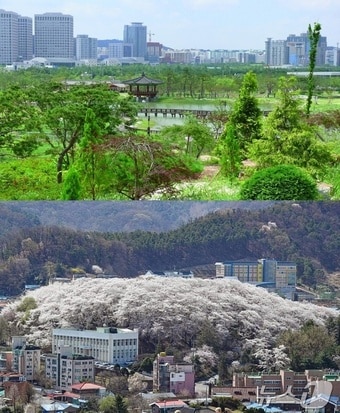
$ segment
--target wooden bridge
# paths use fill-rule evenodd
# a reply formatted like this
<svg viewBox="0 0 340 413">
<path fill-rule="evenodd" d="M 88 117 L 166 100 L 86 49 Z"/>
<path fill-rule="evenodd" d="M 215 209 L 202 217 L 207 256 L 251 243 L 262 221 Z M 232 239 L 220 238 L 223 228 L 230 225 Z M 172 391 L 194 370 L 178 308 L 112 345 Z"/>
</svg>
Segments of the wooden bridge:
<svg viewBox="0 0 340 413">
<path fill-rule="evenodd" d="M 174 118 L 177 117 L 183 118 L 186 115 L 190 113 L 199 118 L 205 118 L 215 111 L 214 110 L 194 109 L 190 109 L 168 108 L 151 108 L 139 107 L 139 113 L 145 115 L 145 117 L 152 115 L 156 117 L 159 115 L 163 115 L 163 117 L 167 117 L 169 115 Z M 270 111 L 266 110 L 261 111 L 265 117 L 268 115 Z"/>
<path fill-rule="evenodd" d="M 183 117 L 189 113 L 190 113 L 197 117 L 204 118 L 208 116 L 213 112 L 212 110 L 192 109 L 188 109 L 168 108 L 140 108 L 138 113 L 146 115 L 145 116 L 145 117 L 149 116 L 151 114 L 155 116 L 156 118 L 159 114 L 164 116 L 162 117 L 166 117 L 169 115 L 174 118 L 175 117 Z"/>
</svg>

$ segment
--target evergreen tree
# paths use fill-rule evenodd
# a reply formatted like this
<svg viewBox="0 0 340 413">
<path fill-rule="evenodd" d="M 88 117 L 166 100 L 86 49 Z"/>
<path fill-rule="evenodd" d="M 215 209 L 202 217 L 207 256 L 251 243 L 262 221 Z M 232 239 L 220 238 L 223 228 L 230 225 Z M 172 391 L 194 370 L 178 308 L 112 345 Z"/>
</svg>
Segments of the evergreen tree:
<svg viewBox="0 0 340 413">
<path fill-rule="evenodd" d="M 259 107 L 258 100 L 254 95 L 258 88 L 258 85 L 256 75 L 250 71 L 244 77 L 240 90 L 239 96 L 234 105 L 230 117 L 230 123 L 235 129 L 240 148 L 243 152 L 244 157 L 246 157 L 247 147 L 252 141 L 261 138 L 261 127 L 262 129 L 261 121 L 262 113 Z"/>
<path fill-rule="evenodd" d="M 241 161 L 241 157 L 239 143 L 234 126 L 231 124 L 226 126 L 226 128 L 219 141 L 218 146 L 216 152 L 220 157 L 221 173 L 231 179 L 238 177 L 240 171 Z"/>
<path fill-rule="evenodd" d="M 76 163 L 77 169 L 80 173 L 83 187 L 83 192 L 85 193 L 89 192 L 92 200 L 96 199 L 99 190 L 107 169 L 107 166 L 105 162 L 105 155 L 96 150 L 95 146 L 100 144 L 103 140 L 102 132 L 96 119 L 96 116 L 93 110 L 89 108 L 86 113 L 83 135 L 79 143 L 78 157 Z"/>
<path fill-rule="evenodd" d="M 312 102 L 312 98 L 315 87 L 314 74 L 315 65 L 316 63 L 317 49 L 320 37 L 321 27 L 320 23 L 314 23 L 313 30 L 310 24 L 308 30 L 308 34 L 310 42 L 309 64 L 308 87 L 308 91 L 306 111 L 308 117 L 309 116 Z"/>
<path fill-rule="evenodd" d="M 78 172 L 73 168 L 72 168 L 67 172 L 66 177 L 63 182 L 62 197 L 63 200 L 80 200 L 81 186 Z"/>
</svg>

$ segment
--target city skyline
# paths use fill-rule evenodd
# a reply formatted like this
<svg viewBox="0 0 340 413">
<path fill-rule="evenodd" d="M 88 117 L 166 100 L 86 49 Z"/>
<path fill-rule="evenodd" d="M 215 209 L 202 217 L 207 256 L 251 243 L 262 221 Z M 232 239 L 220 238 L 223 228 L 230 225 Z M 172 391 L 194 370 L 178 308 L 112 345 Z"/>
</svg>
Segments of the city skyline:
<svg viewBox="0 0 340 413">
<path fill-rule="evenodd" d="M 309 24 L 320 23 L 322 27 L 321 34 L 327 37 L 328 46 L 337 46 L 340 41 L 339 19 L 340 13 L 340 2 L 336 0 L 267 0 L 256 2 L 252 0 L 124 0 L 114 2 L 107 0 L 99 0 L 95 3 L 91 0 L 35 0 L 33 5 L 23 0 L 1 0 L 0 9 L 15 12 L 22 16 L 34 17 L 35 14 L 54 12 L 69 14 L 74 17 L 74 36 L 84 34 L 100 39 L 122 39 L 124 26 L 133 22 L 141 22 L 147 27 L 148 39 L 176 49 L 246 49 L 263 50 L 266 38 L 284 39 L 290 34 L 299 34 L 307 31 Z"/>
</svg>

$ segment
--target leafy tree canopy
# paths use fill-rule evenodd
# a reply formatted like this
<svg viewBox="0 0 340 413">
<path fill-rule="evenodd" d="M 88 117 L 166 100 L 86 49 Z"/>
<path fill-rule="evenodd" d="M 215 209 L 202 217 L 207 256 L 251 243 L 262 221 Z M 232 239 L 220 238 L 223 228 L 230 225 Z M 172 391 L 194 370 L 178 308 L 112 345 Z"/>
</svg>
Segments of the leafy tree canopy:
<svg viewBox="0 0 340 413">
<path fill-rule="evenodd" d="M 241 189 L 241 197 L 245 200 L 249 199 L 258 200 L 314 200 L 318 198 L 318 193 L 316 183 L 308 174 L 301 169 L 291 165 L 281 165 L 262 169 L 256 172 L 248 179 L 244 183 Z"/>
</svg>

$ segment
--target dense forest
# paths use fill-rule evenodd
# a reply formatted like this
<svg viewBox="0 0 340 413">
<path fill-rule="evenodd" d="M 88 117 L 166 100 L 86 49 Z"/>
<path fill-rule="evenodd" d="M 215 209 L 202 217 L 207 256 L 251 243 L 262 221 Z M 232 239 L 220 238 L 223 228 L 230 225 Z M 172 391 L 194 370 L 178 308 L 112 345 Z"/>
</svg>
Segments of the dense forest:
<svg viewBox="0 0 340 413">
<path fill-rule="evenodd" d="M 198 275 L 200 266 L 208 266 L 211 271 L 204 275 L 214 276 L 214 263 L 218 261 L 246 259 L 270 258 L 297 261 L 299 281 L 311 287 L 324 283 L 328 273 L 339 271 L 340 230 L 339 226 L 340 204 L 332 202 L 307 202 L 301 203 L 283 202 L 264 204 L 252 204 L 252 208 L 238 207 L 234 204 L 209 204 L 213 211 L 207 209 L 204 214 L 204 203 L 159 203 L 158 209 L 154 216 L 147 208 L 156 207 L 157 203 L 141 203 L 145 208 L 134 215 L 133 208 L 126 208 L 124 221 L 135 220 L 140 223 L 145 221 L 145 229 L 129 230 L 109 230 L 108 224 L 106 231 L 82 230 L 72 228 L 54 223 L 50 225 L 40 223 L 38 211 L 20 209 L 20 203 L 8 208 L 5 215 L 6 204 L 2 205 L 1 221 L 2 233 L 0 240 L 0 292 L 5 295 L 21 294 L 27 284 L 48 285 L 50 278 L 94 275 L 93 266 L 98 267 L 106 274 L 118 277 L 136 277 L 150 270 L 191 269 Z M 112 213 L 113 204 L 109 203 L 106 208 L 93 210 L 91 221 L 114 220 Z M 177 226 L 160 232 L 150 228 L 151 217 L 156 216 L 155 224 L 165 214 L 167 222 L 176 221 Z M 183 210 L 183 224 L 177 220 Z M 68 203 L 70 210 L 80 204 Z M 117 213 L 116 218 L 124 216 Z"/>
</svg>

